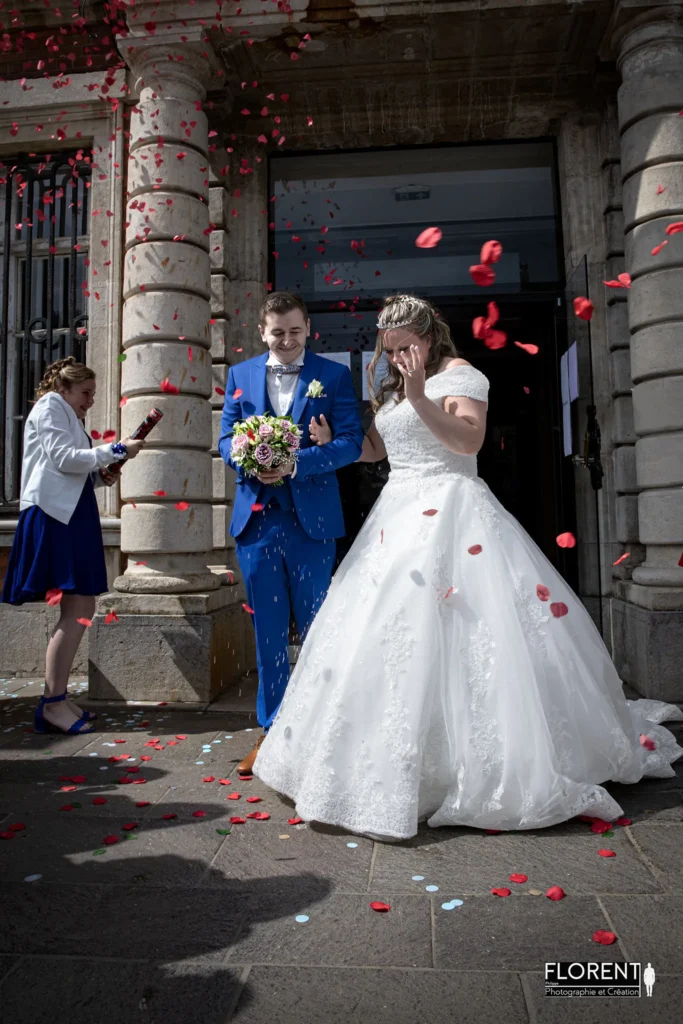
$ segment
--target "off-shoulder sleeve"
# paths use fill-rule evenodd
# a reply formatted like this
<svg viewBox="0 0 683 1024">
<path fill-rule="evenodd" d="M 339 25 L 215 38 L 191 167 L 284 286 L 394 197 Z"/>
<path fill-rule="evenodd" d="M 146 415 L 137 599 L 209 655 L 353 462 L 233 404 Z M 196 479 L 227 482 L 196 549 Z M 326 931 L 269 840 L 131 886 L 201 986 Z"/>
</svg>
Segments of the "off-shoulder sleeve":
<svg viewBox="0 0 683 1024">
<path fill-rule="evenodd" d="M 440 399 L 448 396 L 457 397 L 465 397 L 484 402 L 488 401 L 489 382 L 485 375 L 472 366 L 457 366 L 434 376 L 427 381 L 426 394 L 433 399 Z"/>
</svg>

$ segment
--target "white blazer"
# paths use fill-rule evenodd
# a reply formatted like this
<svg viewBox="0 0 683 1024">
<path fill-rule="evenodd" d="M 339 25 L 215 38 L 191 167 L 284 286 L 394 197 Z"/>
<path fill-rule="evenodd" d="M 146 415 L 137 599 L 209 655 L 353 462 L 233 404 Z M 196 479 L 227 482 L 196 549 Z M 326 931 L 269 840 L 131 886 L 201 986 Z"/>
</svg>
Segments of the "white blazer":
<svg viewBox="0 0 683 1024">
<path fill-rule="evenodd" d="M 79 500 L 89 474 L 122 458 L 113 454 L 111 443 L 91 448 L 89 435 L 75 413 L 61 395 L 53 391 L 41 397 L 35 404 L 26 421 L 24 436 L 20 507 L 21 511 L 34 505 L 61 523 L 68 524 Z"/>
</svg>

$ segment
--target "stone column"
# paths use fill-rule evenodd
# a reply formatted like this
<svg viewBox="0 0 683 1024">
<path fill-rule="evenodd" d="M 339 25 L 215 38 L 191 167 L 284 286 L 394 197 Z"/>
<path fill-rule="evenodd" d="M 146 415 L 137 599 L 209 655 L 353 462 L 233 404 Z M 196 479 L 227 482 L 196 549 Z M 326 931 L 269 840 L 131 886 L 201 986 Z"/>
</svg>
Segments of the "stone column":
<svg viewBox="0 0 683 1024">
<path fill-rule="evenodd" d="M 636 466 L 639 540 L 646 547 L 645 561 L 634 569 L 631 583 L 624 584 L 621 592 L 629 605 L 622 609 L 623 675 L 645 695 L 683 700 L 683 567 L 677 565 L 683 549 L 683 286 L 683 234 L 666 235 L 667 226 L 683 219 L 683 118 L 679 116 L 683 94 L 683 7 L 664 4 L 633 16 L 633 8 L 619 9 L 613 43 L 622 80 L 618 98 L 621 145 L 626 268 L 633 278 L 628 300 Z M 663 242 L 668 243 L 655 255 L 651 251 Z"/>
<path fill-rule="evenodd" d="M 121 44 L 122 53 L 134 75 L 137 100 L 132 109 L 127 185 L 126 238 L 123 293 L 122 436 L 131 432 L 156 405 L 164 414 L 143 452 L 122 471 L 121 547 L 128 563 L 124 573 L 115 580 L 113 593 L 100 600 L 99 614 L 90 635 L 92 697 L 205 702 L 251 667 L 241 586 L 229 587 L 227 575 L 211 572 L 213 535 L 211 428 L 212 367 L 210 321 L 211 278 L 209 196 L 208 123 L 202 105 L 207 80 L 220 81 L 211 48 L 189 32 L 181 39 L 165 37 L 162 44 L 135 45 L 129 38 Z M 117 612 L 116 628 L 101 622 L 106 611 Z"/>
</svg>

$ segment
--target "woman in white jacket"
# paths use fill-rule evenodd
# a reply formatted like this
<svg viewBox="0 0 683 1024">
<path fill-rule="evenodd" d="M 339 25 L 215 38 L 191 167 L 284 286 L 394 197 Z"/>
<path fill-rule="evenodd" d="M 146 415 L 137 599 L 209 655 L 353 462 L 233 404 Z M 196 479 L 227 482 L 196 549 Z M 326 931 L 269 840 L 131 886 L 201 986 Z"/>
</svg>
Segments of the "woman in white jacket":
<svg viewBox="0 0 683 1024">
<path fill-rule="evenodd" d="M 51 728 L 70 733 L 93 731 L 88 713 L 81 717 L 81 709 L 67 699 L 67 683 L 78 645 L 95 612 L 95 596 L 108 590 L 103 543 L 94 485 L 103 482 L 99 472 L 110 464 L 137 456 L 145 441 L 127 439 L 94 447 L 82 421 L 94 402 L 96 387 L 95 372 L 70 356 L 49 366 L 38 388 L 37 400 L 25 424 L 19 521 L 9 559 L 1 601 L 16 605 L 43 599 L 60 606 L 60 618 L 47 647 L 45 692 L 35 713 L 35 728 L 38 733 Z"/>
</svg>

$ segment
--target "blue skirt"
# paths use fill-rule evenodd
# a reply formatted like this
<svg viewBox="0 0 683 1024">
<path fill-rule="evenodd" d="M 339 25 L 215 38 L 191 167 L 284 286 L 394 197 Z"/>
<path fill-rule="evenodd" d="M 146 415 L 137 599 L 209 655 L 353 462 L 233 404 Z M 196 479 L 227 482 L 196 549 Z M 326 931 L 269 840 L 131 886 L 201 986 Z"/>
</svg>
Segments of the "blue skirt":
<svg viewBox="0 0 683 1024">
<path fill-rule="evenodd" d="M 17 605 L 27 602 L 44 600 L 47 591 L 51 589 L 92 597 L 108 590 L 102 534 L 98 508 L 92 480 L 88 476 L 78 503 L 68 524 L 61 523 L 34 505 L 21 512 L 10 555 L 1 600 L 6 603 Z"/>
</svg>

